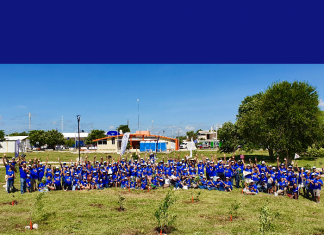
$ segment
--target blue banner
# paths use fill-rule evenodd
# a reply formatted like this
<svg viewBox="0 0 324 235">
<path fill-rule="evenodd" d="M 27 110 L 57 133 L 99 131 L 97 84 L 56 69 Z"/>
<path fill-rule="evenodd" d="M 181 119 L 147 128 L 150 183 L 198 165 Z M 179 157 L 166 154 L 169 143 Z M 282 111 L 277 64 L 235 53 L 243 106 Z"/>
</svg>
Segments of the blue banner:
<svg viewBox="0 0 324 235">
<path fill-rule="evenodd" d="M 20 140 L 17 140 L 15 143 L 15 157 L 18 158 L 19 156 L 19 148 Z"/>
</svg>

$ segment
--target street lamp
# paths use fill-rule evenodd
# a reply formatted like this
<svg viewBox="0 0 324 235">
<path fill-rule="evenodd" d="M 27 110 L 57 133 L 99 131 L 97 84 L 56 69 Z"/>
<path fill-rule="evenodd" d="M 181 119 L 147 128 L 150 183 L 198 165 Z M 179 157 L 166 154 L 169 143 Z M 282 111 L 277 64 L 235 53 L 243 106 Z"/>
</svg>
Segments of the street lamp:
<svg viewBox="0 0 324 235">
<path fill-rule="evenodd" d="M 139 99 L 137 99 L 138 107 L 138 131 L 139 129 Z"/>
<path fill-rule="evenodd" d="M 78 127 L 78 142 L 79 156 L 79 165 L 80 163 L 80 120 L 81 116 L 79 115 L 77 115 Z"/>
</svg>

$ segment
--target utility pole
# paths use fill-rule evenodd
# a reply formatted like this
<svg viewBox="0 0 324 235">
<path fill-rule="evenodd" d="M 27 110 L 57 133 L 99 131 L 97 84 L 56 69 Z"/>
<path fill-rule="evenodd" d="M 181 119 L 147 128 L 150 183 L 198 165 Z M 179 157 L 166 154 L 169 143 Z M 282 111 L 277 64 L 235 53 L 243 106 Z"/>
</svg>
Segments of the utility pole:
<svg viewBox="0 0 324 235">
<path fill-rule="evenodd" d="M 78 142 L 79 156 L 79 165 L 81 163 L 80 160 L 80 120 L 81 116 L 79 115 L 77 115 L 78 125 Z"/>
</svg>

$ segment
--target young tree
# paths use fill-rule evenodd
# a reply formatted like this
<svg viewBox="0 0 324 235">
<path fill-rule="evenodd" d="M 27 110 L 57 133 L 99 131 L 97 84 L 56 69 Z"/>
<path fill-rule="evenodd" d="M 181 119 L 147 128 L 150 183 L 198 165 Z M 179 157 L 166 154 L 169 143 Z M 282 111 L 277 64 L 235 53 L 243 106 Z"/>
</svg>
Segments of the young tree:
<svg viewBox="0 0 324 235">
<path fill-rule="evenodd" d="M 106 137 L 106 132 L 103 130 L 92 130 L 91 132 L 85 140 L 85 143 L 88 144 L 94 144 L 93 140 L 102 138 Z"/>
</svg>

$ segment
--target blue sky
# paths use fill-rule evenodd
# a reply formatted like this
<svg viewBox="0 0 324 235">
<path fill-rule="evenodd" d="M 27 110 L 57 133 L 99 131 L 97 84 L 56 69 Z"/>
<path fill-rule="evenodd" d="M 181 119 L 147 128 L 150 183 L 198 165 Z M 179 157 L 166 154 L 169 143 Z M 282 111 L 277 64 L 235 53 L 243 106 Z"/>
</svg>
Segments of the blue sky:
<svg viewBox="0 0 324 235">
<path fill-rule="evenodd" d="M 113 130 L 120 124 L 127 124 L 128 118 L 132 132 L 137 131 L 138 113 L 137 99 L 139 99 L 140 130 L 151 130 L 153 119 L 154 123 L 153 134 L 164 131 L 166 136 L 171 136 L 173 129 L 175 135 L 180 127 L 180 135 L 190 130 L 209 129 L 217 123 L 221 124 L 230 120 L 234 122 L 238 107 L 244 97 L 254 94 L 266 89 L 272 82 L 287 80 L 291 82 L 295 80 L 308 81 L 311 85 L 316 86 L 321 99 L 324 99 L 324 65 L 0 65 L 1 93 L 2 101 L 0 107 L 0 129 L 11 132 L 29 131 L 28 112 L 32 115 L 31 129 L 57 129 L 61 131 L 61 120 L 63 115 L 63 132 L 75 132 L 77 128 L 77 122 L 76 115 L 81 115 L 81 130 L 90 131 L 92 123 L 93 129 Z"/>
</svg>

